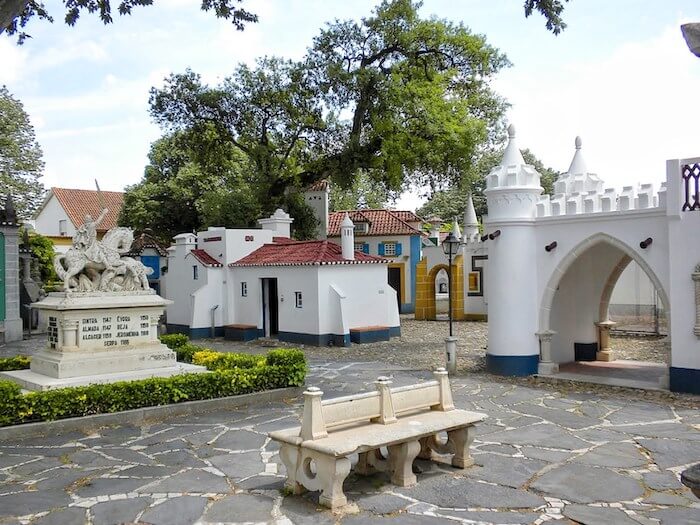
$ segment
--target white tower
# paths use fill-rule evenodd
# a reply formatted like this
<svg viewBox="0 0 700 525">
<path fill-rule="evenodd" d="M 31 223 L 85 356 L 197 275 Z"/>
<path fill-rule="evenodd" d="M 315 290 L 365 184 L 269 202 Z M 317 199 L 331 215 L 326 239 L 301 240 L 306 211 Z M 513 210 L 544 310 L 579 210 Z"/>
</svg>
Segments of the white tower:
<svg viewBox="0 0 700 525">
<path fill-rule="evenodd" d="M 347 213 L 346 213 L 340 227 L 342 255 L 343 259 L 350 260 L 354 260 L 354 225 Z"/>
<path fill-rule="evenodd" d="M 472 195 L 470 192 L 467 201 L 467 205 L 464 213 L 463 228 L 463 240 L 468 241 L 477 240 L 479 233 L 479 227 L 474 205 Z"/>
<path fill-rule="evenodd" d="M 484 221 L 484 233 L 489 235 L 489 270 L 486 275 L 486 286 L 490 299 L 488 305 L 488 335 L 487 370 L 502 375 L 528 375 L 537 373 L 539 359 L 538 318 L 539 303 L 537 295 L 536 237 L 534 224 L 538 197 L 543 191 L 540 185 L 540 175 L 533 167 L 526 164 L 515 140 L 515 129 L 512 125 L 508 127 L 509 140 L 501 164 L 493 169 L 487 177 L 486 193 L 489 216 Z"/>
</svg>

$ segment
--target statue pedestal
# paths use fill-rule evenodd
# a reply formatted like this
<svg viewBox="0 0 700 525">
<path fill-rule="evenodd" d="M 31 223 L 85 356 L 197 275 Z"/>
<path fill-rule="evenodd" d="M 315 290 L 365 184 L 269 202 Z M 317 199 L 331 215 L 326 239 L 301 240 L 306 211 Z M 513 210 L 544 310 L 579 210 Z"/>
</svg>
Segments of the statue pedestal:
<svg viewBox="0 0 700 525">
<path fill-rule="evenodd" d="M 157 336 L 157 325 L 166 305 L 170 303 L 150 290 L 125 292 L 71 292 L 51 293 L 44 300 L 33 304 L 33 308 L 43 310 L 48 318 L 48 346 L 31 357 L 31 369 L 1 373 L 0 378 L 12 380 L 28 390 L 43 390 L 71 386 L 168 376 L 191 372 L 205 372 L 206 368 L 176 362 L 176 354 L 160 342 Z"/>
</svg>

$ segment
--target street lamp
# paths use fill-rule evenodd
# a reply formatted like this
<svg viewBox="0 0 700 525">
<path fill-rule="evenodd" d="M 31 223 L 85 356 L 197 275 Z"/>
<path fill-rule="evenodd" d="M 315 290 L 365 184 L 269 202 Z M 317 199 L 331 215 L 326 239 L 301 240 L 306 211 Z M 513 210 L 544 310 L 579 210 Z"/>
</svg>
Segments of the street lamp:
<svg viewBox="0 0 700 525">
<path fill-rule="evenodd" d="M 455 237 L 453 232 L 450 232 L 443 242 L 442 246 L 444 254 L 448 257 L 448 309 L 449 331 L 449 336 L 446 340 L 447 368 L 450 373 L 456 373 L 456 339 L 453 335 L 452 292 L 453 283 L 452 270 L 452 261 L 458 252 L 460 244 L 460 240 Z"/>
</svg>

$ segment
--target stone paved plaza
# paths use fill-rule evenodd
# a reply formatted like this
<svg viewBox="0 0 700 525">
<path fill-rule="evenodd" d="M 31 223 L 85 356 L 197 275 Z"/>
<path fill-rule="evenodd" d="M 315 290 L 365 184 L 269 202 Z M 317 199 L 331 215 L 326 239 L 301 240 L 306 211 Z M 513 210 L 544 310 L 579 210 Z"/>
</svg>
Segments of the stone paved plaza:
<svg viewBox="0 0 700 525">
<path fill-rule="evenodd" d="M 677 479 L 682 466 L 700 460 L 700 410 L 583 393 L 566 394 L 492 381 L 486 376 L 476 375 L 452 380 L 456 406 L 486 412 L 490 418 L 479 426 L 474 447 L 475 467 L 462 471 L 445 464 L 418 461 L 418 485 L 411 488 L 396 488 L 381 474 L 363 478 L 351 473 L 344 485 L 350 504 L 338 515 L 317 506 L 317 494 L 285 497 L 283 489 L 284 473 L 275 444 L 265 437 L 268 431 L 296 424 L 300 405 L 293 401 L 171 419 L 145 427 L 125 426 L 108 428 L 91 435 L 76 433 L 0 443 L 0 524 L 100 524 L 141 523 L 171 525 L 201 523 L 351 524 L 370 523 L 430 524 L 479 523 L 517 524 L 546 522 L 625 525 L 662 523 L 671 525 L 700 524 L 700 504 Z M 379 374 L 393 375 L 395 386 L 429 378 L 430 374 L 377 363 L 329 363 L 313 360 L 307 384 L 320 386 L 328 397 L 370 389 Z"/>
</svg>

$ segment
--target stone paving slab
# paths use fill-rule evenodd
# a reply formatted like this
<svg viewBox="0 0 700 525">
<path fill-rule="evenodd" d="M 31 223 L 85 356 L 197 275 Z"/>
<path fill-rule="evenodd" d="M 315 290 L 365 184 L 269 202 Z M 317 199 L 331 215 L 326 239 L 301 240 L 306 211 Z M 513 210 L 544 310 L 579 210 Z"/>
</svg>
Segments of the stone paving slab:
<svg viewBox="0 0 700 525">
<path fill-rule="evenodd" d="M 574 523 L 640 525 L 700 523 L 700 503 L 678 480 L 681 469 L 700 459 L 697 410 L 583 393 L 564 394 L 471 376 L 453 379 L 456 406 L 485 412 L 491 417 L 479 427 L 473 450 L 476 466 L 463 471 L 441 462 L 416 461 L 418 485 L 405 488 L 394 487 L 385 474 L 362 477 L 351 473 L 344 485 L 350 504 L 335 515 L 319 506 L 316 492 L 294 497 L 281 489 L 286 475 L 277 455 L 278 446 L 267 438 L 268 431 L 295 425 L 301 406 L 296 403 L 276 402 L 249 408 L 171 417 L 154 424 L 120 426 L 39 438 L 0 442 L 0 525 L 19 523 L 37 525 L 141 523 L 172 525 L 199 523 L 342 524 L 415 524 L 496 523 L 511 524 Z M 430 373 L 377 362 L 337 363 L 314 360 L 306 383 L 319 386 L 325 391 L 345 394 L 371 389 L 377 375 L 390 375 L 398 386 L 432 378 Z"/>
</svg>

